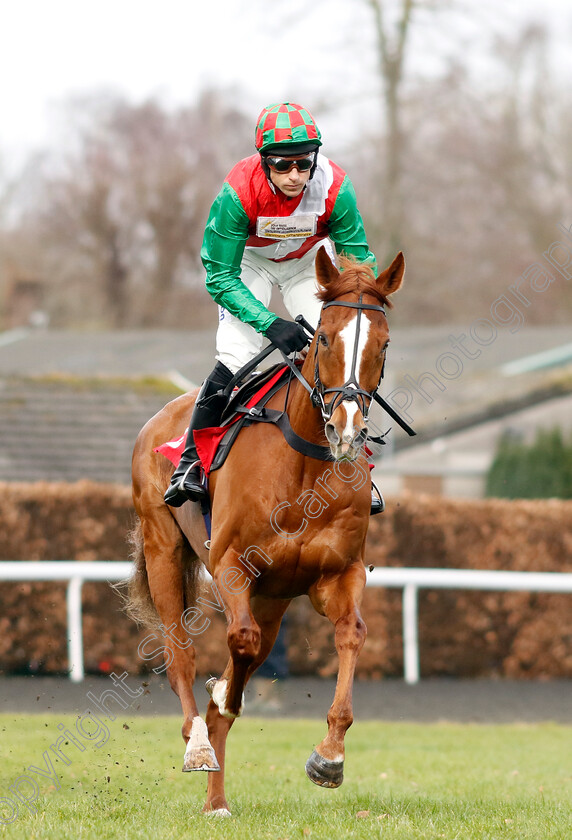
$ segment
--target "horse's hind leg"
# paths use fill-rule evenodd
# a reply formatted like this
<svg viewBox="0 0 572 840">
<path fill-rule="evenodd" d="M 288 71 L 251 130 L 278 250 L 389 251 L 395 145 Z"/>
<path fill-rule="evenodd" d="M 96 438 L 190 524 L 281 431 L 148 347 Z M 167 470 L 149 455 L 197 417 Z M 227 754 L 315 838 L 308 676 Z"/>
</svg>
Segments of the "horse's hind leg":
<svg viewBox="0 0 572 840">
<path fill-rule="evenodd" d="M 365 570 L 361 561 L 352 566 L 340 577 L 320 581 L 309 594 L 317 611 L 328 616 L 335 628 L 335 643 L 339 658 L 338 675 L 334 699 L 327 716 L 328 728 L 327 736 L 315 749 L 306 764 L 306 774 L 316 785 L 332 788 L 339 787 L 343 780 L 343 766 L 345 754 L 344 735 L 353 722 L 352 691 L 356 663 L 366 637 L 366 626 L 358 611 L 365 582 Z"/>
<path fill-rule="evenodd" d="M 193 603 L 186 603 L 184 588 L 184 563 L 198 563 L 180 529 L 167 509 L 160 508 L 153 511 L 153 516 L 142 520 L 145 559 L 150 591 L 154 605 L 161 621 L 159 629 L 165 640 L 164 654 L 170 686 L 180 699 L 184 718 L 182 732 L 186 747 L 183 770 L 219 770 L 216 757 L 208 738 L 206 725 L 200 717 L 192 689 L 196 673 L 194 644 L 182 622 L 183 612 Z M 187 596 L 193 601 L 193 592 Z"/>
</svg>

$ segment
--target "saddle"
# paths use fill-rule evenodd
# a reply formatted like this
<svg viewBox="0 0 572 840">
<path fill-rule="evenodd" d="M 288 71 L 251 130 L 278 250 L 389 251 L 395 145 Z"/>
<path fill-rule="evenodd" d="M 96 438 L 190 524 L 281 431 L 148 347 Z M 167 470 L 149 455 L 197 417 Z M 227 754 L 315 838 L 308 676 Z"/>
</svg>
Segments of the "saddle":
<svg viewBox="0 0 572 840">
<path fill-rule="evenodd" d="M 206 477 L 223 465 L 241 429 L 263 416 L 267 402 L 284 384 L 289 368 L 281 362 L 258 375 L 253 376 L 236 391 L 232 395 L 222 415 L 220 428 L 195 430 L 195 443 Z"/>
<path fill-rule="evenodd" d="M 220 427 L 196 430 L 194 435 L 197 452 L 202 464 L 206 483 L 211 472 L 221 468 L 225 461 L 240 431 L 246 426 L 258 422 L 275 424 L 281 431 L 290 446 L 304 455 L 325 461 L 334 460 L 329 447 L 313 444 L 296 434 L 292 428 L 285 410 L 267 409 L 266 405 L 274 394 L 281 389 L 292 374 L 288 365 L 280 363 L 250 378 L 237 390 L 233 392 L 223 414 Z M 155 451 L 161 453 L 177 466 L 184 448 L 186 432 L 177 440 L 168 442 L 157 447 Z"/>
<path fill-rule="evenodd" d="M 267 392 L 265 386 L 268 384 L 274 394 L 278 388 L 273 388 L 274 380 L 275 375 L 279 372 L 284 374 L 288 367 L 282 362 L 274 365 L 264 371 L 253 375 L 242 385 L 232 393 L 223 412 L 220 425 L 224 425 L 236 418 L 237 415 L 242 414 L 247 410 L 247 404 L 252 397 L 263 399 Z M 279 382 L 283 384 L 281 376 Z"/>
<path fill-rule="evenodd" d="M 286 410 L 286 399 L 283 411 L 266 408 L 267 403 L 294 375 L 289 364 L 280 363 L 259 374 L 255 374 L 233 393 L 223 412 L 220 427 L 195 430 L 194 436 L 196 448 L 203 469 L 205 489 L 207 488 L 210 474 L 222 467 L 237 437 L 242 429 L 254 423 L 272 423 L 279 428 L 290 447 L 308 457 L 323 461 L 333 461 L 334 459 L 329 446 L 323 446 L 312 443 L 299 436 L 292 428 Z M 180 439 L 162 444 L 153 451 L 161 453 L 177 466 L 184 448 L 187 432 Z M 210 505 L 209 501 L 202 501 L 201 507 L 209 539 L 211 534 Z M 366 455 L 372 455 L 371 451 L 366 446 Z"/>
</svg>

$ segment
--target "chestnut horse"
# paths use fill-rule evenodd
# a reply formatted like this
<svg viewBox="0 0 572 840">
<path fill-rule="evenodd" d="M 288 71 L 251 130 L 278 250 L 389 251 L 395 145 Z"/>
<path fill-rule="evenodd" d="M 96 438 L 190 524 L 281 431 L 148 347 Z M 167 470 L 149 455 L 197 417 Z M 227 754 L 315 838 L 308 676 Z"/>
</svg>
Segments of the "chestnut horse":
<svg viewBox="0 0 572 840">
<path fill-rule="evenodd" d="M 165 638 L 164 652 L 169 682 L 180 700 L 184 717 L 182 732 L 186 747 L 183 770 L 209 770 L 205 813 L 230 814 L 224 791 L 225 743 L 232 723 L 242 710 L 244 685 L 271 651 L 284 613 L 293 598 L 307 593 L 315 610 L 333 623 L 339 662 L 334 698 L 327 717 L 327 735 L 309 757 L 305 770 L 313 783 L 337 788 L 343 780 L 344 736 L 352 721 L 352 689 L 356 662 L 367 633 L 359 610 L 365 582 L 364 551 L 371 501 L 371 483 L 364 451 L 369 405 L 380 383 L 389 337 L 385 308 L 391 305 L 387 297 L 399 289 L 405 269 L 402 253 L 376 278 L 371 268 L 347 260 L 340 274 L 322 247 L 316 258 L 316 271 L 322 308 L 321 319 L 298 379 L 272 397 L 266 408 L 285 409 L 294 433 L 328 455 L 324 461 L 291 447 L 277 426 L 256 422 L 242 429 L 222 467 L 210 476 L 212 531 L 210 544 L 199 505 L 190 502 L 173 509 L 162 501 L 173 466 L 153 448 L 184 433 L 197 393 L 188 393 L 171 402 L 145 425 L 137 439 L 133 456 L 133 498 L 139 521 L 134 533 L 135 567 L 129 592 L 132 615 L 140 619 L 154 617 Z M 209 600 L 227 615 L 229 659 L 222 676 L 206 683 L 211 697 L 204 722 L 199 715 L 192 688 L 195 677 L 195 648 L 190 637 L 208 623 L 196 605 L 203 564 L 212 577 Z"/>
</svg>

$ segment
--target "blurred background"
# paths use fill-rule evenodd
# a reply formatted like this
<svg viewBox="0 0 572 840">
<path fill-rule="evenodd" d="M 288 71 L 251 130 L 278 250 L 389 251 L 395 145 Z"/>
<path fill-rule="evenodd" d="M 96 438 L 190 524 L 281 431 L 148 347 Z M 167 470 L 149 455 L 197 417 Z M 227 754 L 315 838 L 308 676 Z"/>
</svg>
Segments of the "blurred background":
<svg viewBox="0 0 572 840">
<path fill-rule="evenodd" d="M 569 268 L 556 272 L 542 255 L 570 228 L 572 173 L 571 130 L 572 12 L 566 0 L 486 2 L 445 0 L 282 0 L 222 0 L 208 5 L 169 0 L 162 5 L 131 0 L 79 4 L 58 0 L 48 6 L 35 2 L 14 6 L 4 14 L 0 78 L 0 371 L 4 376 L 169 376 L 176 370 L 179 382 L 199 382 L 211 367 L 217 311 L 205 290 L 199 252 L 207 213 L 227 171 L 239 158 L 252 154 L 254 121 L 264 104 L 281 100 L 302 101 L 314 114 L 324 134 L 324 150 L 347 170 L 354 182 L 370 243 L 382 266 L 403 248 L 407 262 L 407 281 L 391 317 L 393 338 L 386 395 L 393 394 L 420 434 L 414 456 L 398 453 L 411 442 L 396 428 L 386 449 L 388 491 L 399 492 L 405 487 L 464 495 L 483 495 L 497 447 L 531 446 L 540 427 L 549 433 L 557 464 L 569 449 L 569 402 L 546 402 L 570 387 L 572 299 Z M 476 438 L 450 436 L 494 416 L 499 421 Z M 14 478 L 21 466 L 5 455 L 0 478 Z M 545 403 L 532 417 L 512 410 Z"/>
<path fill-rule="evenodd" d="M 401 247 L 407 253 L 408 283 L 394 314 L 395 325 L 429 325 L 469 319 L 480 313 L 546 249 L 569 214 L 572 179 L 571 125 L 572 11 L 565 0 L 492 3 L 457 0 L 321 0 L 311 3 L 277 0 L 270 6 L 260 0 L 221 0 L 207 5 L 167 0 L 163 5 L 129 0 L 80 4 L 57 0 L 53 4 L 24 3 L 5 12 L 0 79 L 1 132 L 0 231 L 3 328 L 27 325 L 23 298 L 36 303 L 31 320 L 57 328 L 76 328 L 201 327 L 216 317 L 203 289 L 203 273 L 198 254 L 208 210 L 225 174 L 238 158 L 253 153 L 254 122 L 263 104 L 288 99 L 307 104 L 323 130 L 325 152 L 347 169 L 355 184 L 372 247 L 383 265 Z M 572 315 L 572 297 L 561 289 L 536 301 L 526 324 L 568 324 Z"/>
<path fill-rule="evenodd" d="M 254 125 L 260 109 L 272 101 L 290 100 L 309 107 L 323 132 L 324 151 L 347 171 L 355 185 L 370 244 L 382 267 L 402 248 L 407 262 L 406 282 L 390 315 L 392 340 L 383 392 L 418 431 L 414 439 L 391 427 L 374 475 L 386 495 L 398 499 L 409 493 L 444 499 L 572 497 L 572 145 L 572 10 L 567 0 L 314 0 L 218 0 L 209 4 L 185 2 L 30 0 L 4 10 L 0 76 L 0 488 L 7 507 L 2 559 L 102 559 L 95 536 L 101 514 L 85 513 L 86 541 L 58 547 L 55 532 L 27 547 L 13 539 L 15 521 L 28 535 L 44 490 L 13 492 L 14 483 L 95 481 L 120 486 L 120 534 L 105 556 L 123 558 L 131 450 L 140 427 L 167 401 L 200 380 L 212 369 L 217 311 L 206 291 L 199 252 L 209 208 L 232 164 L 253 152 Z M 564 571 L 569 558 L 564 509 L 553 527 L 560 539 L 545 568 Z M 31 659 L 25 644 L 9 667 L 42 671 L 46 651 Z M 515 550 L 489 557 L 485 566 L 520 567 Z M 403 542 L 394 562 L 422 565 L 423 539 L 418 554 L 407 558 Z M 101 673 L 106 650 L 93 655 L 90 668 Z M 465 562 L 450 541 L 448 565 Z M 426 564 L 446 563 L 437 545 Z M 392 426 L 386 415 L 373 417 L 382 432 Z M 491 526 L 474 526 L 486 545 Z M 466 523 L 468 511 L 462 506 L 452 519 Z M 572 667 L 556 655 L 558 675 Z M 394 526 L 374 524 L 371 538 Z M 515 673 L 494 663 L 494 673 Z M 9 625 L 19 622 L 17 602 Z M 484 564 L 478 551 L 469 565 Z M 50 507 L 44 521 L 56 523 Z"/>
</svg>

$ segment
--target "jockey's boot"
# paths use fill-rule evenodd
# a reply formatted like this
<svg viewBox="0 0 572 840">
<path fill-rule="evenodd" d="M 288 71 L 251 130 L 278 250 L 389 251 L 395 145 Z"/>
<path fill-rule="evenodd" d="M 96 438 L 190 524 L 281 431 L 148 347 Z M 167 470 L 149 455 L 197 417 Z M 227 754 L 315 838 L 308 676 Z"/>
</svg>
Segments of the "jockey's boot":
<svg viewBox="0 0 572 840">
<path fill-rule="evenodd" d="M 195 430 L 218 426 L 228 400 L 222 391 L 234 375 L 223 363 L 217 362 L 215 368 L 205 380 L 197 397 L 194 410 L 190 420 L 185 448 L 180 461 L 171 478 L 171 482 L 164 496 L 164 500 L 169 506 L 178 507 L 188 500 L 199 501 L 207 498 L 208 494 L 201 482 L 201 470 L 193 435 Z"/>
<path fill-rule="evenodd" d="M 375 515 L 381 513 L 385 510 L 385 502 L 382 494 L 376 484 L 372 480 L 371 506 L 370 515 Z"/>
</svg>

